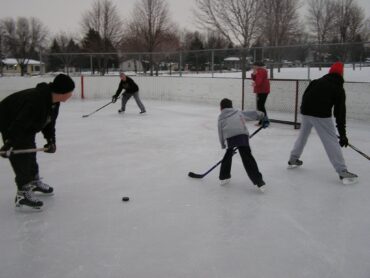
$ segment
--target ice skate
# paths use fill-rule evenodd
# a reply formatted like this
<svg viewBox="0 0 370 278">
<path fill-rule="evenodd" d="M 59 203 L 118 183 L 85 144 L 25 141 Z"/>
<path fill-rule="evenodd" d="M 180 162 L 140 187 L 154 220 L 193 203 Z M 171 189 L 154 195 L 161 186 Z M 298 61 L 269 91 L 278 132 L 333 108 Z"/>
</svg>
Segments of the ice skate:
<svg viewBox="0 0 370 278">
<path fill-rule="evenodd" d="M 344 170 L 339 174 L 340 180 L 341 180 L 343 184 L 347 185 L 348 184 L 353 184 L 358 182 L 358 177 L 357 175 L 350 172 L 346 170 Z"/>
<path fill-rule="evenodd" d="M 288 163 L 288 169 L 291 169 L 299 167 L 303 165 L 303 161 L 299 160 L 300 159 L 297 159 L 293 160 L 289 160 Z"/>
<path fill-rule="evenodd" d="M 226 179 L 220 180 L 220 184 L 221 186 L 225 186 L 225 185 L 229 184 L 231 179 L 230 178 Z"/>
<path fill-rule="evenodd" d="M 42 182 L 41 179 L 40 179 L 33 181 L 30 183 L 32 192 L 37 193 L 43 193 L 41 194 L 46 195 L 50 196 L 55 194 L 54 193 L 53 187 L 52 187 L 47 184 Z"/>
<path fill-rule="evenodd" d="M 119 109 L 118 112 L 120 114 L 125 112 L 125 110 L 121 109 Z"/>
<path fill-rule="evenodd" d="M 266 189 L 266 185 L 264 181 L 263 180 L 261 181 L 256 184 L 255 185 L 259 191 L 263 193 L 263 191 L 264 193 Z"/>
<path fill-rule="evenodd" d="M 31 186 L 28 186 L 23 189 L 17 191 L 15 199 L 15 205 L 16 209 L 24 209 L 22 208 L 36 210 L 41 210 L 43 203 L 42 201 L 35 199 L 31 190 Z"/>
<path fill-rule="evenodd" d="M 142 111 L 138 114 L 145 114 L 146 112 L 147 111 Z"/>
</svg>

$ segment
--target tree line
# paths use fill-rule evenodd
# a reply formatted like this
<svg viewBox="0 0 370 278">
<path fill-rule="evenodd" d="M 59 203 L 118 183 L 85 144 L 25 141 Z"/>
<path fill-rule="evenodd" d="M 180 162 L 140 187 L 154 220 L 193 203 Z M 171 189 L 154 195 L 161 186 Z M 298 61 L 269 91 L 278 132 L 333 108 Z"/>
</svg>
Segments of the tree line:
<svg viewBox="0 0 370 278">
<path fill-rule="evenodd" d="M 201 31 L 189 31 L 178 26 L 171 16 L 167 0 L 138 0 L 133 8 L 131 18 L 121 18 L 116 5 L 110 0 L 96 0 L 88 10 L 82 15 L 80 37 L 62 32 L 55 35 L 49 34 L 46 27 L 39 19 L 22 17 L 0 19 L 0 57 L 15 57 L 22 70 L 22 76 L 29 59 L 41 59 L 40 55 L 47 55 L 49 70 L 56 70 L 61 63 L 67 68 L 75 63 L 88 65 L 103 74 L 106 68 L 119 62 L 118 54 L 133 52 L 142 52 L 149 53 L 146 57 L 149 71 L 152 75 L 160 61 L 150 53 L 163 52 L 214 49 L 226 49 L 239 48 L 246 49 L 268 47 L 269 51 L 268 55 L 272 60 L 280 61 L 285 50 L 278 47 L 285 45 L 306 45 L 313 42 L 319 45 L 333 43 L 366 42 L 370 37 L 370 18 L 366 18 L 363 10 L 355 0 L 309 0 L 305 2 L 298 0 L 196 0 L 194 8 L 194 19 Z M 320 60 L 328 59 L 328 55 L 344 61 L 351 59 L 360 60 L 358 49 L 348 49 L 344 47 L 334 47 L 330 49 L 318 47 L 315 59 Z M 190 52 L 183 58 L 194 64 L 202 64 L 201 57 Z M 304 3 L 308 12 L 306 17 L 302 17 L 299 11 Z M 68 53 L 89 53 L 89 55 L 64 55 Z M 102 53 L 111 53 L 108 55 L 98 55 Z M 307 54 L 302 52 L 303 57 Z"/>
</svg>

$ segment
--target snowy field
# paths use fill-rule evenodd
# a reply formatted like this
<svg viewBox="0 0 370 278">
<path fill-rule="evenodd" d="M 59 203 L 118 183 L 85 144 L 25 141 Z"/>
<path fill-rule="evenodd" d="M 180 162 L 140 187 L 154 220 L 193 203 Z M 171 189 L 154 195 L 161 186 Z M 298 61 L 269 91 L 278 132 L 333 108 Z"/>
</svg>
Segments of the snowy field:
<svg viewBox="0 0 370 278">
<path fill-rule="evenodd" d="M 276 67 L 274 70 L 274 78 L 277 79 L 311 79 L 311 80 L 319 78 L 328 73 L 330 67 L 324 67 L 320 69 L 313 67 L 298 67 L 300 68 L 292 67 L 282 67 L 279 71 Z M 369 65 L 361 67 L 358 65 L 353 69 L 353 64 L 346 64 L 344 71 L 344 78 L 346 82 L 370 82 L 370 67 Z M 237 78 L 241 78 L 241 71 L 231 72 L 219 72 L 215 71 L 213 74 L 213 77 L 222 77 Z M 183 73 L 183 76 L 200 77 L 212 77 L 212 73 L 202 73 L 196 74 L 193 72 Z M 252 71 L 247 71 L 246 76 L 250 78 Z M 270 70 L 268 70 L 269 74 L 270 76 Z"/>
<path fill-rule="evenodd" d="M 75 99 L 62 105 L 57 124 L 57 152 L 53 154 L 39 153 L 38 160 L 44 181 L 54 186 L 56 194 L 51 197 L 41 197 L 45 204 L 43 212 L 21 213 L 14 210 L 15 187 L 11 167 L 5 159 L 0 159 L 0 251 L 0 278 L 123 278 L 209 278 L 244 278 L 248 277 L 279 278 L 370 278 L 370 162 L 349 148 L 343 150 L 349 170 L 359 174 L 359 184 L 343 186 L 334 171 L 315 132 L 312 133 L 302 158 L 303 168 L 286 170 L 288 155 L 299 132 L 290 126 L 276 124 L 258 133 L 251 141 L 252 150 L 267 184 L 266 193 L 260 193 L 253 187 L 243 168 L 239 155 L 234 157 L 231 183 L 223 187 L 218 184 L 218 168 L 200 181 L 186 176 L 189 171 L 204 172 L 224 155 L 218 143 L 216 121 L 219 111 L 218 106 L 189 104 L 174 102 L 144 100 L 148 113 L 140 116 L 134 100 L 129 100 L 126 115 L 118 115 L 119 103 L 114 104 L 87 118 L 80 117 L 107 103 L 107 99 L 83 101 Z M 370 122 L 349 120 L 347 125 L 349 141 L 366 153 L 370 152 Z M 129 196 L 131 200 L 125 203 L 121 201 L 122 196 Z M 45 143 L 40 135 L 37 139 L 39 147 Z M 247 126 L 251 132 L 256 128 L 252 122 Z"/>
</svg>

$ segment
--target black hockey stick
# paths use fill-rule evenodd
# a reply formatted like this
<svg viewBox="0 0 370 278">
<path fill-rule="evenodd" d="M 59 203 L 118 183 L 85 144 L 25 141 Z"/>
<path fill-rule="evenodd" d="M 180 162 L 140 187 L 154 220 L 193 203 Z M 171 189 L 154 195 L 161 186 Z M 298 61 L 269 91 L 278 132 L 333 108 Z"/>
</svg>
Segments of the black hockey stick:
<svg viewBox="0 0 370 278">
<path fill-rule="evenodd" d="M 112 101 L 108 103 L 94 111 L 89 114 L 84 115 L 81 117 L 88 117 L 93 114 L 104 108 L 109 105 L 113 103 L 115 103 L 115 100 L 114 102 Z M 118 96 L 117 100 L 119 98 Z"/>
<path fill-rule="evenodd" d="M 33 153 L 41 151 L 44 151 L 48 149 L 46 148 L 33 148 L 31 149 L 21 149 L 13 150 L 9 153 L 13 154 L 11 155 L 16 154 L 20 154 Z M 6 154 L 6 151 L 0 151 L 0 155 Z"/>
<path fill-rule="evenodd" d="M 94 111 L 88 114 L 82 116 L 84 119 L 84 117 L 88 117 L 93 114 L 104 108 L 109 105 L 113 103 L 112 101 L 110 102 Z"/>
<path fill-rule="evenodd" d="M 222 163 L 223 159 L 222 159 L 212 167 L 209 170 L 202 174 L 197 174 L 193 172 L 189 172 L 188 175 L 188 176 L 192 178 L 196 178 L 200 179 L 204 177 L 208 174 L 219 165 Z M 249 138 L 251 138 L 260 131 L 263 127 L 261 126 L 250 135 Z M 234 148 L 233 153 L 234 155 L 236 152 L 236 148 Z"/>
<path fill-rule="evenodd" d="M 370 157 L 364 153 L 354 146 L 350 144 L 348 144 L 348 146 L 360 154 L 364 157 L 368 159 L 369 161 L 370 159 Z"/>
</svg>

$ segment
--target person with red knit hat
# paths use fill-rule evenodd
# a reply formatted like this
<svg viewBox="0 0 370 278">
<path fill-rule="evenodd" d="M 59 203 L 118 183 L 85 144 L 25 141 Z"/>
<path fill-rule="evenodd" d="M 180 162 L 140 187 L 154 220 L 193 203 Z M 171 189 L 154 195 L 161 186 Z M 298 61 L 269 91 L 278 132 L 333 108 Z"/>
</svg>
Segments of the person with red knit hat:
<svg viewBox="0 0 370 278">
<path fill-rule="evenodd" d="M 354 183 L 358 181 L 358 176 L 348 171 L 343 156 L 341 147 L 348 147 L 348 139 L 346 135 L 346 116 L 345 91 L 343 86 L 344 82 L 343 76 L 344 70 L 344 65 L 340 62 L 336 62 L 330 68 L 329 73 L 318 79 L 312 81 L 306 89 L 302 98 L 301 111 L 301 125 L 298 137 L 290 154 L 288 164 L 288 168 L 294 168 L 303 164 L 300 158 L 313 126 L 322 142 L 331 163 L 338 174 L 341 181 L 345 184 Z M 332 116 L 334 115 L 337 130 L 339 134 L 339 143 Z"/>
</svg>

